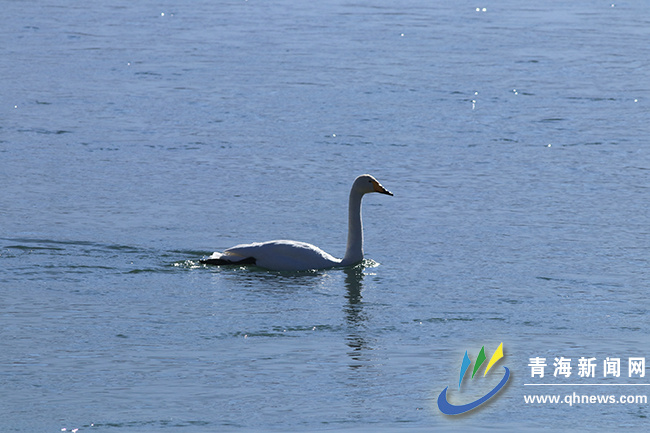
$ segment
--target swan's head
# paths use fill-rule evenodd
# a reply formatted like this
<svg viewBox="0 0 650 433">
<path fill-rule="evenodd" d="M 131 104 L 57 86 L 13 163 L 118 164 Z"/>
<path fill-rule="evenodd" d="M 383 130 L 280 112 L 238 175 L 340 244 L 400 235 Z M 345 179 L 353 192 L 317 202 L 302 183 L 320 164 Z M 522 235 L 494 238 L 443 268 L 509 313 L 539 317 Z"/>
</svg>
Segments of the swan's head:
<svg viewBox="0 0 650 433">
<path fill-rule="evenodd" d="M 353 184 L 352 189 L 362 194 L 376 192 L 393 196 L 393 194 L 385 188 L 372 176 L 368 174 L 364 174 L 356 178 Z"/>
</svg>

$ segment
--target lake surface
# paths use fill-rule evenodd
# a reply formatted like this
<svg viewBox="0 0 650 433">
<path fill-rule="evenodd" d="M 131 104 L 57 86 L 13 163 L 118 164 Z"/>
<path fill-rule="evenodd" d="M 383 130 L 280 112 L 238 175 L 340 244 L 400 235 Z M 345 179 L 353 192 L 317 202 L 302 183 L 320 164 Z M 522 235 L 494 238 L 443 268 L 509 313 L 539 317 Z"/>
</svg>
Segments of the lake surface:
<svg viewBox="0 0 650 433">
<path fill-rule="evenodd" d="M 650 10 L 644 2 L 559 1 L 531 2 L 406 2 L 112 1 L 97 5 L 68 1 L 1 2 L 0 47 L 0 426 L 8 432 L 423 431 L 648 430 L 649 404 L 524 404 L 525 394 L 650 394 L 650 377 L 629 377 L 628 358 L 648 356 L 650 265 L 650 121 Z M 287 238 L 313 243 L 340 258 L 345 250 L 348 192 L 354 177 L 370 172 L 395 196 L 371 195 L 364 198 L 365 263 L 353 269 L 290 273 L 199 266 L 199 258 L 239 243 Z M 503 341 L 505 357 L 484 380 L 465 378 L 464 387 L 494 386 L 506 365 L 513 374 L 507 387 L 485 407 L 458 418 L 441 415 L 436 403 L 440 391 L 455 384 L 465 350 L 474 361 L 483 345 L 489 357 Z M 596 357 L 599 369 L 595 378 L 553 377 L 553 360 L 560 356 L 573 359 L 575 374 L 579 357 Z M 606 357 L 622 359 L 620 378 L 602 376 Z M 544 356 L 548 365 L 545 378 L 531 377 L 530 359 Z"/>
</svg>

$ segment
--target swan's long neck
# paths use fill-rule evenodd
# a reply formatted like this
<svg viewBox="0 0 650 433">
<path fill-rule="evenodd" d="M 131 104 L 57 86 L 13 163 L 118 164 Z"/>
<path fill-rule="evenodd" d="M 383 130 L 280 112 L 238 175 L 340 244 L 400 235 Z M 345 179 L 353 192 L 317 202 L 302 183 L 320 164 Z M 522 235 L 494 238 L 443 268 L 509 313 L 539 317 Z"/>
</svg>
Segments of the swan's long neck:
<svg viewBox="0 0 650 433">
<path fill-rule="evenodd" d="M 349 199 L 348 220 L 348 232 L 347 245 L 345 255 L 342 261 L 342 265 L 348 265 L 356 263 L 363 259 L 363 235 L 361 211 L 361 203 L 363 195 L 353 189 L 350 193 Z"/>
</svg>

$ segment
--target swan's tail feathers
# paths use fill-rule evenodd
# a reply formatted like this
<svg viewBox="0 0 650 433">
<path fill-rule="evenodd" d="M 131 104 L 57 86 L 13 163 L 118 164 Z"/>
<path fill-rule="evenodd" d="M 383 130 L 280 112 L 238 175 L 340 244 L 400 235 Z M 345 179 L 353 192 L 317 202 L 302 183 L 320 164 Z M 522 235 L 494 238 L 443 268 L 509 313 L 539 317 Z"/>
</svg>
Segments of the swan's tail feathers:
<svg viewBox="0 0 650 433">
<path fill-rule="evenodd" d="M 213 255 L 206 259 L 199 260 L 201 264 L 216 265 L 222 266 L 223 265 L 255 265 L 256 261 L 255 257 L 244 257 L 232 254 L 228 254 L 214 253 Z"/>
</svg>

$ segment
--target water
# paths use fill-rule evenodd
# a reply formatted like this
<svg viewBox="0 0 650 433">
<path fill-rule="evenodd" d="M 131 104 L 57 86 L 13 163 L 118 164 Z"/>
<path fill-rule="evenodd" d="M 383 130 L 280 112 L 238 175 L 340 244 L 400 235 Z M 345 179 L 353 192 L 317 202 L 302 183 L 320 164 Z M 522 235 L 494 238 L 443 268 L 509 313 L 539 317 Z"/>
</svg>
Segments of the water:
<svg viewBox="0 0 650 433">
<path fill-rule="evenodd" d="M 624 359 L 620 383 L 649 383 L 646 378 L 627 378 L 627 357 L 645 356 L 648 343 L 649 232 L 648 73 L 650 18 L 643 2 L 439 2 L 411 1 L 398 3 L 302 2 L 112 2 L 91 6 L 71 2 L 3 2 L 0 54 L 0 288 L 0 423 L 5 431 L 394 431 L 647 429 L 648 405 L 525 405 L 525 393 L 571 393 L 577 389 L 532 390 L 523 383 L 551 381 L 530 378 L 529 357 L 609 357 Z M 364 198 L 366 267 L 295 274 L 197 267 L 198 258 L 239 243 L 284 238 L 311 242 L 340 258 L 344 252 L 348 190 L 354 177 L 368 171 L 396 195 Z M 455 420 L 441 415 L 435 403 L 440 390 L 455 382 L 465 349 L 474 360 L 482 344 L 490 354 L 503 341 L 512 382 L 485 408 Z M 596 387 L 578 392 L 647 394 L 647 387 Z M 592 384 L 610 383 L 608 378 L 592 378 Z"/>
</svg>

